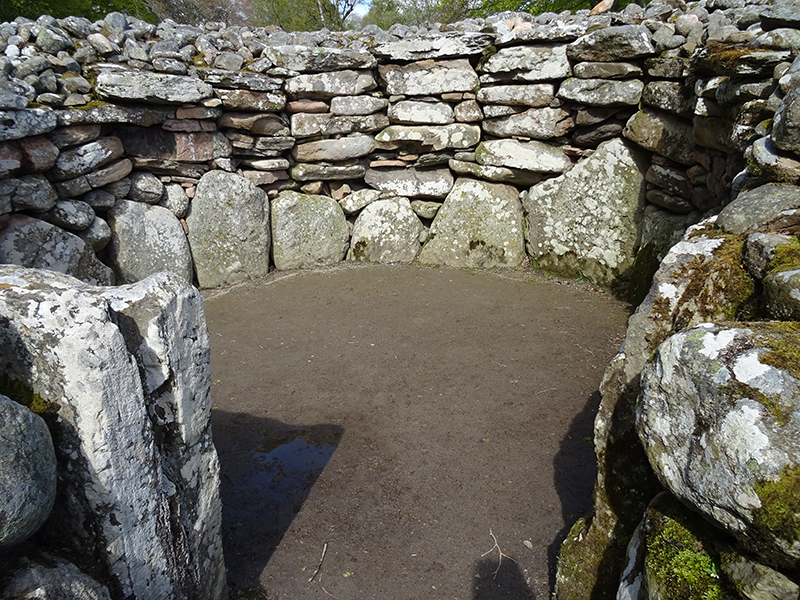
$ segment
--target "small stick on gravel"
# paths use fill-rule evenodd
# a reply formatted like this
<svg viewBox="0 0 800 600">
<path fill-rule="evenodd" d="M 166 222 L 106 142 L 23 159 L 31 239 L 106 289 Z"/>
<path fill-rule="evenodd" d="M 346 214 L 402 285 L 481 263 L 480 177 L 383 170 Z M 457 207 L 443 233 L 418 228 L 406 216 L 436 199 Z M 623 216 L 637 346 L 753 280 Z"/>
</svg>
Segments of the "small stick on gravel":
<svg viewBox="0 0 800 600">
<path fill-rule="evenodd" d="M 507 558 L 513 562 L 518 562 L 508 555 L 504 554 L 499 546 L 497 539 L 493 533 L 491 529 L 489 529 L 490 536 L 491 536 L 494 542 L 494 546 L 488 551 L 482 554 L 481 557 L 483 557 L 492 552 L 496 548 L 499 554 L 499 559 L 498 566 L 493 575 L 493 579 L 496 579 L 498 573 L 502 564 L 502 558 Z"/>
<path fill-rule="evenodd" d="M 317 575 L 320 571 L 324 560 L 327 549 L 327 541 L 324 545 L 321 558 L 318 566 L 315 572 L 314 573 L 308 581 L 309 583 L 312 582 Z"/>
</svg>

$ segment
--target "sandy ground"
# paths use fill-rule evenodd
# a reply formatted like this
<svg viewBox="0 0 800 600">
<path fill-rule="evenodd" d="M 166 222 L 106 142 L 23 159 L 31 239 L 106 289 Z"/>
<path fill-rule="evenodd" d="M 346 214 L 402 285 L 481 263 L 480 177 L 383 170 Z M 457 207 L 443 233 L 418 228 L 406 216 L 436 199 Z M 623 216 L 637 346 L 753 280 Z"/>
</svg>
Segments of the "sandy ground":
<svg viewBox="0 0 800 600">
<path fill-rule="evenodd" d="M 595 468 L 591 435 L 602 372 L 622 341 L 627 315 L 625 306 L 589 286 L 523 271 L 491 273 L 435 268 L 381 266 L 283 274 L 224 292 L 204 294 L 212 343 L 213 429 L 222 467 L 223 537 L 231 598 L 448 599 L 545 599 L 552 591 L 556 554 L 569 526 L 589 508 Z"/>
</svg>

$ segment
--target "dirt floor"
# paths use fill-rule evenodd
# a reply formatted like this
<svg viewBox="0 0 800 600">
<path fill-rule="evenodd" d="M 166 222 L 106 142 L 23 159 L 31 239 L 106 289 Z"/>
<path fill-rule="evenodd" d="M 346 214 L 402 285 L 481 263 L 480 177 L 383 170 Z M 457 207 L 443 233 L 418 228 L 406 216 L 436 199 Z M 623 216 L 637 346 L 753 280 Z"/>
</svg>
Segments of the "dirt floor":
<svg viewBox="0 0 800 600">
<path fill-rule="evenodd" d="M 316 598 L 403 600 L 427 598 L 473 600 L 548 598 L 553 586 L 556 554 L 569 526 L 589 508 L 595 468 L 591 435 L 602 372 L 622 341 L 627 314 L 624 306 L 589 286 L 520 271 L 494 273 L 396 266 L 336 269 L 285 274 L 228 291 L 206 293 L 206 308 L 212 343 L 213 429 L 222 467 L 223 539 L 231 598 L 305 599 Z"/>
</svg>

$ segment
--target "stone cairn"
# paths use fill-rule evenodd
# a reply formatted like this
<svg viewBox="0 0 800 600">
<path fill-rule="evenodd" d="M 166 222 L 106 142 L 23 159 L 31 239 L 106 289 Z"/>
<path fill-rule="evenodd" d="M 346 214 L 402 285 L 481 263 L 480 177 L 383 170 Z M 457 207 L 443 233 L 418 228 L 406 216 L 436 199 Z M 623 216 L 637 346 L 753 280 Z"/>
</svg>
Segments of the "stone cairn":
<svg viewBox="0 0 800 600">
<path fill-rule="evenodd" d="M 0 23 L 0 361 L 0 428 L 26 466 L 0 475 L 4 488 L 16 490 L 0 511 L 15 517 L 0 525 L 0 550 L 29 545 L 71 549 L 64 556 L 18 553 L 0 598 L 23 596 L 34 580 L 90 598 L 223 598 L 226 594 L 219 528 L 218 463 L 211 439 L 208 337 L 198 287 L 225 286 L 285 269 L 321 267 L 345 260 L 478 267 L 540 266 L 605 285 L 626 282 L 638 303 L 623 346 L 606 371 L 594 434 L 599 472 L 592 513 L 574 525 L 559 556 L 558 598 L 796 598 L 800 556 L 800 354 L 800 82 L 800 7 L 790 1 L 670 0 L 597 15 L 506 13 L 444 26 L 289 33 L 273 27 L 148 23 L 115 12 L 95 23 L 76 17 Z M 42 416 L 53 436 L 51 445 L 41 422 L 18 402 Z"/>
</svg>

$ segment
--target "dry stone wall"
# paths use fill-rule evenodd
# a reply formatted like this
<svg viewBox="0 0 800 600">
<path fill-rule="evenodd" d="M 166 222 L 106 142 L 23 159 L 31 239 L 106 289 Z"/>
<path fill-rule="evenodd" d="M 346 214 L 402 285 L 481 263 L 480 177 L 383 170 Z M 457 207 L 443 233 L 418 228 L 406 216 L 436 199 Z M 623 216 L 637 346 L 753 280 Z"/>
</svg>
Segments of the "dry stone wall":
<svg viewBox="0 0 800 600">
<path fill-rule="evenodd" d="M 730 598 L 797 597 L 800 565 L 800 450 L 796 418 L 800 418 L 800 102 L 800 8 L 790 1 L 671 0 L 599 15 L 509 13 L 429 29 L 393 28 L 339 32 L 289 33 L 276 29 L 166 23 L 155 26 L 115 13 L 95 23 L 75 18 L 0 23 L 0 264 L 0 366 L 0 392 L 44 414 L 55 444 L 39 444 L 37 459 L 50 465 L 55 449 L 59 495 L 43 487 L 2 533 L 0 552 L 27 536 L 54 509 L 36 539 L 79 550 L 67 557 L 18 557 L 7 589 L 19 596 L 30 577 L 48 577 L 50 591 L 74 581 L 89 598 L 220 598 L 226 595 L 219 531 L 218 464 L 211 440 L 208 343 L 200 299 L 192 284 L 211 288 L 263 276 L 273 269 L 314 268 L 346 260 L 512 268 L 529 262 L 605 284 L 627 281 L 641 303 L 630 320 L 625 342 L 605 373 L 594 433 L 598 472 L 593 511 L 571 529 L 558 557 L 557 598 Z M 14 432 L 15 446 L 27 450 L 25 436 Z"/>
<path fill-rule="evenodd" d="M 704 0 L 673 8 L 671 4 L 630 5 L 622 12 L 593 15 L 509 13 L 427 29 L 394 26 L 388 33 L 373 27 L 351 32 L 288 33 L 273 27 L 188 26 L 168 21 L 156 26 L 115 13 L 94 24 L 82 18 L 23 20 L 0 25 L 4 53 L 0 58 L 0 262 L 59 269 L 92 283 L 133 282 L 165 269 L 208 288 L 263 275 L 269 268 L 308 268 L 344 260 L 514 267 L 526 261 L 605 284 L 652 273 L 666 251 L 690 225 L 729 202 L 738 192 L 766 181 L 797 183 L 799 171 L 796 125 L 797 19 L 790 6 Z"/>
</svg>

